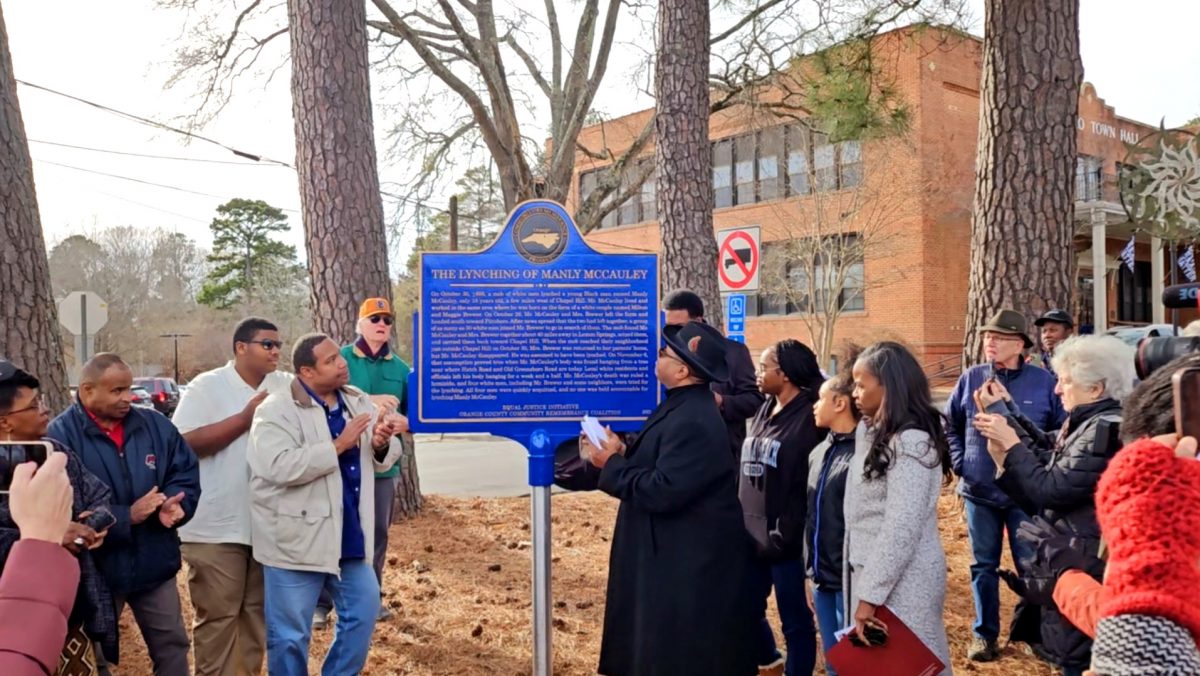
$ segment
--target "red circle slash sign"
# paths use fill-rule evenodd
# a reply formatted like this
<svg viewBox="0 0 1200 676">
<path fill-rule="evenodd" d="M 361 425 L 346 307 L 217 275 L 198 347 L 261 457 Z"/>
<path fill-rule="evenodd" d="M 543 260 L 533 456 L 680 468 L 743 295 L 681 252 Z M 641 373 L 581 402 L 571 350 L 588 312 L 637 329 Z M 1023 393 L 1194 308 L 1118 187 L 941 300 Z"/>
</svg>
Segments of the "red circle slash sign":
<svg viewBox="0 0 1200 676">
<path fill-rule="evenodd" d="M 745 287 L 755 275 L 759 262 L 758 252 L 750 235 L 742 231 L 735 231 L 728 236 L 722 244 L 720 248 L 718 271 L 722 281 L 732 289 L 739 289 Z M 738 240 L 743 241 L 750 252 L 750 263 L 743 261 L 733 245 Z M 730 276 L 732 269 L 739 271 L 743 276 L 739 279 L 736 275 Z"/>
</svg>

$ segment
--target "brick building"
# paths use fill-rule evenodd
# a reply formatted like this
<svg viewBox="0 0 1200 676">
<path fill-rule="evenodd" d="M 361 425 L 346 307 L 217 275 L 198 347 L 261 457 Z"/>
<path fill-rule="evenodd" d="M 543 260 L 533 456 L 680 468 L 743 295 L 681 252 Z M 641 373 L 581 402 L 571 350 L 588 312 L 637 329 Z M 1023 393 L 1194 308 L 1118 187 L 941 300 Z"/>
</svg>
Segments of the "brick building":
<svg viewBox="0 0 1200 676">
<path fill-rule="evenodd" d="M 964 329 L 982 58 L 980 39 L 928 30 L 899 29 L 877 37 L 874 52 L 911 112 L 907 138 L 830 143 L 824 135 L 743 109 L 728 109 L 712 116 L 711 129 L 716 230 L 753 225 L 762 227 L 764 288 L 748 300 L 746 338 L 752 352 L 786 336 L 813 342 L 803 305 L 779 290 L 796 276 L 780 253 L 791 240 L 836 232 L 864 238 L 863 257 L 845 264 L 845 282 L 839 291 L 846 308 L 833 327 L 835 345 L 846 339 L 864 342 L 895 337 L 913 346 L 926 364 L 952 359 L 961 352 Z M 1076 240 L 1079 262 L 1077 313 L 1080 323 L 1101 330 L 1119 323 L 1162 322 L 1162 311 L 1157 299 L 1164 274 L 1160 242 L 1139 234 L 1135 272 L 1118 265 L 1118 255 L 1133 231 L 1116 196 L 1115 175 L 1126 153 L 1124 142 L 1133 142 L 1154 128 L 1121 117 L 1086 83 L 1079 96 Z M 612 212 L 587 238 L 600 251 L 659 250 L 659 234 L 655 210 L 655 181 L 652 177 L 637 195 Z M 579 142 L 586 148 L 608 147 L 619 155 L 650 119 L 648 110 L 585 128 Z M 571 206 L 593 190 L 601 163 L 579 152 Z M 1092 276 L 1095 269 L 1105 270 L 1100 283 Z M 652 161 L 653 147 L 642 161 Z"/>
</svg>

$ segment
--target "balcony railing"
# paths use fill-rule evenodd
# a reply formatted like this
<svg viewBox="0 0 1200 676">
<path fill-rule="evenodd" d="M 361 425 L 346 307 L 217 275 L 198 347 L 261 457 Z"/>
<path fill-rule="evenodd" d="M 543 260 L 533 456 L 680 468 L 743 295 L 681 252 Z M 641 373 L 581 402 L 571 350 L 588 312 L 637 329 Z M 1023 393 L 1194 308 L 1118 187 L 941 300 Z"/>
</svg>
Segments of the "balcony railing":
<svg viewBox="0 0 1200 676">
<path fill-rule="evenodd" d="M 1076 183 L 1076 194 L 1075 198 L 1077 202 L 1103 202 L 1120 203 L 1118 178 L 1115 174 L 1109 174 L 1093 171 L 1087 172 L 1077 172 L 1075 179 Z"/>
</svg>

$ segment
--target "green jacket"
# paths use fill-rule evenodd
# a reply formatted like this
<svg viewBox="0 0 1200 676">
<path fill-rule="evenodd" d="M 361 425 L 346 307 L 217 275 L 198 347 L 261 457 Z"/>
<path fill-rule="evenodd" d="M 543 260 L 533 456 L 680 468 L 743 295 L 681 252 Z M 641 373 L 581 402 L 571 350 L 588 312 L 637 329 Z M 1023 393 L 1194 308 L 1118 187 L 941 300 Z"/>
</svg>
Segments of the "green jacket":
<svg viewBox="0 0 1200 676">
<path fill-rule="evenodd" d="M 346 360 L 349 368 L 350 384 L 370 395 L 391 395 L 399 398 L 399 413 L 407 414 L 407 385 L 410 372 L 410 366 L 391 351 L 381 359 L 369 359 L 354 343 L 343 347 L 340 352 Z M 376 478 L 388 478 L 397 477 L 401 471 L 399 462 L 386 472 L 375 473 Z"/>
</svg>

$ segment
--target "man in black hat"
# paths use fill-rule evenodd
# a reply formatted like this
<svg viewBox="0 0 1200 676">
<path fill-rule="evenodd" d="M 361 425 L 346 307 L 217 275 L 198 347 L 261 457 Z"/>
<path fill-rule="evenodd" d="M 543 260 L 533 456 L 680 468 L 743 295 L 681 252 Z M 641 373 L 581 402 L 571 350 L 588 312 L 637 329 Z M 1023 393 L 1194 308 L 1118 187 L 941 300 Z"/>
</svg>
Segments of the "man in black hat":
<svg viewBox="0 0 1200 676">
<path fill-rule="evenodd" d="M 746 580 L 753 553 L 736 494 L 737 464 L 729 452 L 727 436 L 709 385 L 727 378 L 725 337 L 707 324 L 692 322 L 664 328 L 665 345 L 660 349 L 655 371 L 668 396 L 649 417 L 637 438 L 628 449 L 612 431 L 600 449 L 581 438 L 581 450 L 600 471 L 599 488 L 621 500 L 612 541 L 599 673 L 614 676 L 673 673 L 739 676 L 757 673 L 750 633 L 758 627 Z"/>
<path fill-rule="evenodd" d="M 1074 323 L 1072 317 L 1064 310 L 1055 308 L 1048 311 L 1035 321 L 1035 326 L 1039 328 L 1042 350 L 1040 357 L 1041 365 L 1047 370 L 1053 372 L 1050 365 L 1053 354 L 1057 346 L 1072 336 L 1074 332 Z"/>
<path fill-rule="evenodd" d="M 1027 332 L 1026 318 L 1020 312 L 1002 309 L 977 331 L 982 335 L 984 363 L 967 370 L 961 375 L 947 404 L 947 431 L 953 472 L 960 477 L 957 492 L 965 498 L 966 517 L 974 561 L 971 570 L 972 589 L 976 614 L 968 657 L 975 661 L 992 661 L 999 656 L 997 645 L 1000 630 L 999 581 L 998 571 L 1005 533 L 1007 529 L 1014 562 L 1032 554 L 1024 543 L 1016 539 L 1015 534 L 1021 522 L 1030 518 L 995 483 L 996 466 L 987 451 L 987 442 L 971 423 L 978 410 L 974 395 L 986 382 L 994 380 L 1005 387 L 1019 411 L 1046 432 L 1059 428 L 1066 417 L 1059 398 L 1055 393 L 1056 379 L 1049 371 L 1026 364 L 1022 354 L 1034 345 Z"/>
</svg>

